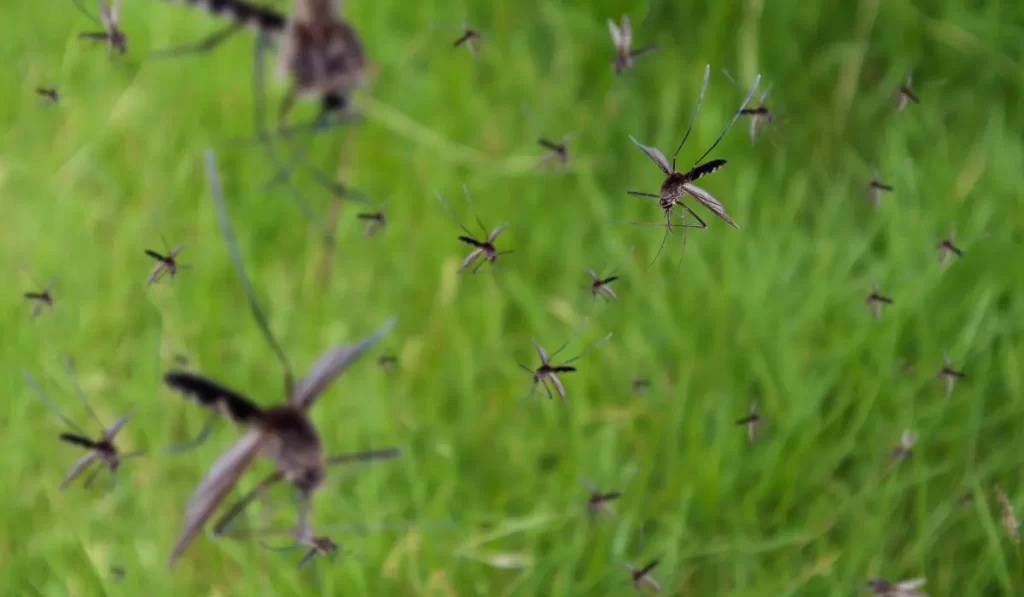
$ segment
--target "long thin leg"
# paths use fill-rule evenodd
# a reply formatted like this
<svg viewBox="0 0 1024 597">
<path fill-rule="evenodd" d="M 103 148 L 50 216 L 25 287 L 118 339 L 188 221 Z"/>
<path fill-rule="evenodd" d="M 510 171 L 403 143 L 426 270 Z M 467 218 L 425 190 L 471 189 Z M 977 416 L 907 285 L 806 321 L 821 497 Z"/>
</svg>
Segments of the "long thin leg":
<svg viewBox="0 0 1024 597">
<path fill-rule="evenodd" d="M 761 75 L 759 73 L 755 78 L 753 84 L 743 102 L 723 131 L 716 140 L 703 155 L 694 162 L 694 167 L 705 159 L 724 137 L 729 130 L 742 113 L 748 103 L 753 96 L 761 79 Z"/>
<path fill-rule="evenodd" d="M 710 65 L 707 64 L 701 90 L 699 96 L 695 109 L 690 121 L 686 132 L 675 152 L 672 161 L 672 166 L 674 172 L 676 168 L 676 161 L 678 154 L 691 132 L 705 93 L 709 78 L 710 70 Z"/>
<path fill-rule="evenodd" d="M 64 422 L 67 427 L 83 437 L 88 435 L 68 418 L 51 402 L 46 394 L 30 375 L 27 370 L 23 370 L 23 375 L 26 380 L 37 396 L 49 410 Z"/>
<path fill-rule="evenodd" d="M 464 184 L 463 187 L 464 194 L 471 211 L 477 222 L 483 232 L 485 238 L 488 238 L 489 233 L 479 217 L 476 211 L 469 194 L 467 185 Z"/>
<path fill-rule="evenodd" d="M 244 28 L 241 24 L 233 23 L 202 39 L 197 43 L 161 51 L 151 52 L 147 55 L 151 59 L 157 60 L 197 53 L 204 53 L 212 50 L 236 33 Z"/>
<path fill-rule="evenodd" d="M 455 223 L 465 232 L 468 237 L 474 238 L 474 236 L 461 222 L 454 214 L 442 197 L 439 192 L 435 192 L 435 196 Z M 487 233 L 485 229 L 485 237 Z"/>
<path fill-rule="evenodd" d="M 178 454 L 195 448 L 204 443 L 212 431 L 216 424 L 218 417 L 218 413 L 212 413 L 207 422 L 199 434 L 194 439 L 182 444 L 165 449 L 165 454 Z"/>
<path fill-rule="evenodd" d="M 564 343 L 559 348 L 549 355 L 548 360 L 553 361 L 555 357 L 571 343 L 582 331 L 588 322 L 589 317 L 585 317 L 581 323 L 570 338 Z"/>
<path fill-rule="evenodd" d="M 562 365 L 566 365 L 575 361 L 581 358 L 597 348 L 611 338 L 613 334 L 609 333 L 595 344 L 590 347 L 586 350 L 578 355 L 560 364 Z"/>
</svg>

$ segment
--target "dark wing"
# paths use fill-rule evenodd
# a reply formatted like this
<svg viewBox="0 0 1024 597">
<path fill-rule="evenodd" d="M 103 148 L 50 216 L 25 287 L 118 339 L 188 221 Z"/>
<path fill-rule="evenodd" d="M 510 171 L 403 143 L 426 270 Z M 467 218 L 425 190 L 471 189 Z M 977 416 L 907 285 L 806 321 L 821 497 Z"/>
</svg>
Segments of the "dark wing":
<svg viewBox="0 0 1024 597">
<path fill-rule="evenodd" d="M 173 371 L 164 374 L 164 382 L 171 387 L 203 406 L 229 416 L 235 423 L 245 425 L 255 422 L 262 416 L 262 409 L 244 396 L 199 375 L 180 371 Z"/>
</svg>

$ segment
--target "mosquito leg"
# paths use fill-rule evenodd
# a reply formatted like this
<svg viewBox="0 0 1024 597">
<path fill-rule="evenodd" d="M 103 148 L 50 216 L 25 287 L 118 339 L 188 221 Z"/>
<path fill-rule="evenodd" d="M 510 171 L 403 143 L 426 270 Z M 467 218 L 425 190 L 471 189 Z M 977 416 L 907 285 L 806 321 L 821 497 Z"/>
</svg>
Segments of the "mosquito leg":
<svg viewBox="0 0 1024 597">
<path fill-rule="evenodd" d="M 165 454 L 178 454 L 195 448 L 204 443 L 216 425 L 218 413 L 211 414 L 203 428 L 197 436 L 192 440 L 185 443 L 165 449 Z"/>
<path fill-rule="evenodd" d="M 190 54 L 207 52 L 213 49 L 242 29 L 241 25 L 234 23 L 202 39 L 197 43 L 149 53 L 149 58 L 155 60 L 175 57 Z"/>
</svg>

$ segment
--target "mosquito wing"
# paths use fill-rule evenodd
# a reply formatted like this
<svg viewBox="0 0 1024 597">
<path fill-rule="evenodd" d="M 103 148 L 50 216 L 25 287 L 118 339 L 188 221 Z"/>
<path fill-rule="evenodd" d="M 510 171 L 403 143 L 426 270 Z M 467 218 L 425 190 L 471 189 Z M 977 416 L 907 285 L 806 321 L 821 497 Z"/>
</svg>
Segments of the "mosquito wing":
<svg viewBox="0 0 1024 597">
<path fill-rule="evenodd" d="M 463 261 L 456 273 L 460 273 L 463 271 L 483 254 L 483 250 L 478 248 L 470 253 Z"/>
<path fill-rule="evenodd" d="M 691 196 L 716 215 L 735 228 L 739 228 L 737 224 L 728 216 L 722 204 L 707 191 L 694 185 L 688 183 L 683 186 L 685 192 Z"/>
<path fill-rule="evenodd" d="M 218 459 L 211 467 L 191 497 L 187 506 L 185 526 L 172 549 L 167 563 L 171 567 L 200 531 L 217 506 L 231 490 L 259 452 L 264 437 L 261 432 L 253 430 L 247 433 L 225 452 Z"/>
<path fill-rule="evenodd" d="M 170 252 L 169 257 L 172 258 L 176 257 L 183 249 L 187 247 L 188 243 L 187 242 L 178 246 Z"/>
<path fill-rule="evenodd" d="M 628 15 L 623 14 L 621 18 L 621 38 L 622 46 L 628 50 L 631 45 L 632 37 L 631 24 Z"/>
<path fill-rule="evenodd" d="M 487 240 L 488 243 L 492 243 L 500 234 L 503 230 L 507 228 L 510 223 L 509 222 L 502 225 L 495 229 L 488 235 Z"/>
<path fill-rule="evenodd" d="M 128 421 L 134 415 L 134 408 L 127 413 L 113 422 L 111 426 L 104 432 L 103 439 L 108 442 L 112 441 Z"/>
<path fill-rule="evenodd" d="M 105 1 L 106 0 L 98 0 L 99 15 L 102 25 L 109 30 L 115 28 L 117 21 L 117 14 L 119 11 L 119 0 L 114 0 L 114 7 L 112 11 Z"/>
<path fill-rule="evenodd" d="M 318 395 L 326 389 L 343 370 L 368 350 L 393 328 L 396 320 L 393 316 L 385 322 L 373 335 L 356 344 L 338 347 L 330 350 L 319 358 L 307 375 L 296 385 L 289 402 L 303 409 L 307 409 L 312 405 Z"/>
<path fill-rule="evenodd" d="M 623 47 L 623 38 L 622 33 L 619 28 L 616 24 L 613 19 L 608 19 L 607 21 L 610 34 L 614 45 L 618 48 Z"/>
<path fill-rule="evenodd" d="M 70 469 L 59 487 L 59 491 L 62 491 L 82 473 L 91 463 L 97 459 L 98 453 L 94 450 L 90 450 Z"/>
<path fill-rule="evenodd" d="M 237 424 L 246 425 L 257 421 L 262 414 L 262 409 L 247 398 L 200 375 L 185 372 L 174 371 L 164 374 L 164 383 L 180 392 L 190 399 L 207 408 L 212 409 L 228 416 Z"/>
<path fill-rule="evenodd" d="M 667 176 L 672 174 L 672 168 L 671 166 L 663 154 L 656 148 L 646 146 L 640 143 L 630 135 L 629 137 L 631 141 L 647 155 Z"/>
</svg>

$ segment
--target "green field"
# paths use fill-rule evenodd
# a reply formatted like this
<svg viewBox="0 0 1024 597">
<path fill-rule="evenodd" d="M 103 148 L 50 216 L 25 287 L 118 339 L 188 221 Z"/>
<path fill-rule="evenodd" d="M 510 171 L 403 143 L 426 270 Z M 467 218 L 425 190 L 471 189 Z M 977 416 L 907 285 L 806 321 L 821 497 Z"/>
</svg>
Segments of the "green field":
<svg viewBox="0 0 1024 597">
<path fill-rule="evenodd" d="M 360 33 L 379 76 L 355 103 L 365 122 L 308 138 L 311 162 L 388 207 L 388 230 L 368 240 L 356 215 L 369 207 L 334 199 L 301 173 L 293 180 L 320 223 L 312 223 L 283 188 L 263 186 L 273 171 L 262 149 L 227 143 L 253 134 L 253 34 L 245 31 L 209 55 L 155 62 L 146 53 L 193 41 L 221 26 L 197 10 L 156 1 L 126 0 L 121 15 L 130 50 L 124 60 L 75 35 L 94 27 L 68 2 L 17 1 L 4 12 L 0 172 L 2 309 L 0 457 L 0 595 L 21 595 L 625 595 L 633 591 L 621 563 L 661 560 L 654 574 L 668 595 L 868 595 L 865 579 L 927 577 L 930 596 L 1024 595 L 1024 561 L 1001 524 L 996 482 L 1024 509 L 1022 371 L 1024 187 L 1024 4 L 1012 1 L 654 2 L 650 17 L 644 2 L 345 2 L 343 14 Z M 282 400 L 280 368 L 253 320 L 218 226 L 201 159 L 207 146 L 217 153 L 227 208 L 251 279 L 275 332 L 301 374 L 326 347 L 362 339 L 394 314 L 399 323 L 379 347 L 344 374 L 312 411 L 328 453 L 398 446 L 401 459 L 337 472 L 314 500 L 314 525 L 416 521 L 421 525 L 337 537 L 347 554 L 299 571 L 299 555 L 264 551 L 255 540 L 199 538 L 171 571 L 164 565 L 193 489 L 215 457 L 239 435 L 225 420 L 202 448 L 172 457 L 161 452 L 200 431 L 206 416 L 160 381 L 181 354 L 189 366 L 268 405 Z M 671 153 L 687 127 L 708 62 L 712 79 L 679 168 L 687 167 L 714 141 L 759 72 L 779 122 L 752 147 L 743 118 L 711 155 L 730 163 L 699 183 L 722 201 L 739 230 L 690 202 L 710 228 L 690 231 L 684 254 L 677 236 L 651 267 L 662 231 L 612 222 L 659 221 L 659 212 L 625 191 L 656 192 L 662 176 L 627 136 Z M 125 465 L 114 493 L 105 474 L 90 488 L 56 488 L 81 451 L 57 440 L 62 425 L 34 397 L 20 371 L 27 369 L 72 420 L 97 432 L 62 371 L 64 355 L 73 357 L 84 391 L 105 423 L 136 407 L 118 445 L 155 452 Z M 535 363 L 531 337 L 553 350 L 589 315 L 589 325 L 563 356 L 571 356 L 611 331 L 614 336 L 564 377 L 569 405 L 534 394 L 516 362 Z M 467 246 L 433 194 L 440 192 L 469 226 L 463 183 L 488 226 L 512 221 L 499 240 L 501 272 L 454 275 Z M 615 76 L 606 19 L 629 11 L 637 45 L 658 44 L 621 78 Z M 194 269 L 147 289 L 148 249 L 163 251 L 153 209 L 171 245 L 190 242 L 179 258 Z M 591 299 L 585 268 L 608 268 L 629 250 L 612 305 Z M 587 518 L 584 480 L 621 493 L 616 520 Z M 568 168 L 536 168 L 538 136 L 558 139 L 574 131 Z M 267 508 L 253 508 L 247 524 L 291 521 L 290 493 L 281 487 Z M 56 305 L 34 320 L 22 294 L 53 279 Z M 465 17 L 485 37 L 478 58 L 451 46 Z M 947 401 L 937 374 L 945 352 L 967 375 Z M 880 475 L 904 428 L 918 434 L 912 457 Z M 875 211 L 864 193 L 875 164 L 894 189 Z M 912 69 L 920 102 L 898 113 L 891 93 Z M 935 246 L 953 226 L 964 256 L 940 268 Z M 757 397 L 764 422 L 754 443 L 735 422 Z M 895 301 L 876 322 L 863 302 L 875 282 Z M 60 84 L 60 104 L 41 106 L 35 87 Z M 235 495 L 272 469 L 259 460 Z M 387 373 L 375 364 L 380 354 L 396 354 L 399 367 Z M 309 119 L 317 107 L 298 103 L 294 119 Z M 268 101 L 276 106 L 286 85 L 275 81 Z M 651 381 L 645 394 L 631 391 L 638 377 Z"/>
</svg>

